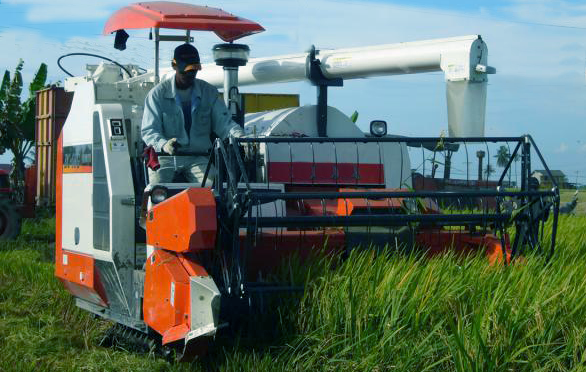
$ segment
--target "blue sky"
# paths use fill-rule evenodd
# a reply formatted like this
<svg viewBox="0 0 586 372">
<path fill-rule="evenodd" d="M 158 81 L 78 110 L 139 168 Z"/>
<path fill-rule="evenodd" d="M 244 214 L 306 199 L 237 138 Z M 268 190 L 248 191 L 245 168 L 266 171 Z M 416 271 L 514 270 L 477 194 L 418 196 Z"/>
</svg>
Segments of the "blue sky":
<svg viewBox="0 0 586 372">
<path fill-rule="evenodd" d="M 314 43 L 318 48 L 343 48 L 475 34 L 481 34 L 489 49 L 489 64 L 497 68 L 497 74 L 490 76 L 487 105 L 486 136 L 532 134 L 552 169 L 562 169 L 573 182 L 577 175 L 582 183 L 586 183 L 586 17 L 586 4 L 582 1 L 541 0 L 453 1 L 444 0 L 370 1 L 303 0 L 295 1 L 253 0 L 216 0 L 198 4 L 215 6 L 261 23 L 268 31 L 242 40 L 251 46 L 253 57 L 302 52 Z M 146 31 L 131 33 L 128 51 L 120 52 L 112 49 L 112 36 L 101 36 L 102 27 L 109 14 L 128 3 L 120 0 L 0 0 L 0 69 L 14 70 L 19 57 L 25 60 L 25 80 L 29 78 L 41 62 L 48 62 L 50 79 L 55 82 L 65 77 L 54 62 L 62 54 L 79 51 L 99 53 L 125 63 L 132 62 L 147 67 L 153 66 L 152 47 L 146 38 Z M 446 126 L 445 88 L 442 73 L 377 78 L 346 82 L 344 88 L 331 89 L 330 103 L 348 114 L 358 110 L 364 123 L 376 118 L 388 120 L 391 133 L 406 135 L 438 135 Z M 306 83 L 248 87 L 246 91 L 300 93 L 303 103 L 314 103 L 315 91 Z M 211 35 L 197 32 L 195 41 L 205 60 L 211 61 L 209 49 L 220 40 Z M 65 61 L 64 65 L 76 74 L 84 74 L 83 66 L 96 60 L 79 58 Z M 170 55 L 172 46 L 167 46 L 161 56 Z"/>
</svg>

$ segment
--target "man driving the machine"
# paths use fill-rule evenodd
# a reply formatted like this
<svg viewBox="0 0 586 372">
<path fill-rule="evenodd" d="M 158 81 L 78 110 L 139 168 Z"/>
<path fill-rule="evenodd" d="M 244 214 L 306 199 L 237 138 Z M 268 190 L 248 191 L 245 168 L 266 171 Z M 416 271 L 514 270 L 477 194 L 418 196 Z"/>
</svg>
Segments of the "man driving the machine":
<svg viewBox="0 0 586 372">
<path fill-rule="evenodd" d="M 172 182 L 177 173 L 182 174 L 188 182 L 201 182 L 208 162 L 208 154 L 212 145 L 210 137 L 211 132 L 224 141 L 230 136 L 239 137 L 243 135 L 242 128 L 232 120 L 232 116 L 227 109 L 216 88 L 204 81 L 196 78 L 197 71 L 201 70 L 199 53 L 193 45 L 186 43 L 175 48 L 172 64 L 175 73 L 173 77 L 164 79 L 149 92 L 146 98 L 141 130 L 143 141 L 161 155 L 159 159 L 160 168 L 156 171 L 149 169 L 150 184 Z M 209 177 L 213 178 L 213 168 L 211 168 Z"/>
</svg>

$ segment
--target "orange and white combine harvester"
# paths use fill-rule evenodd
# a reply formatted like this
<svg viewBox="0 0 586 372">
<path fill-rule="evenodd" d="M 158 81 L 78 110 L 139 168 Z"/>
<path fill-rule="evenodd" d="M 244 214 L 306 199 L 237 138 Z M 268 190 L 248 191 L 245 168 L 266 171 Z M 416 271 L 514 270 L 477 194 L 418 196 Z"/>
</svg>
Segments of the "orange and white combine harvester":
<svg viewBox="0 0 586 372">
<path fill-rule="evenodd" d="M 234 303 L 252 303 L 253 295 L 276 289 L 262 280 L 292 254 L 305 258 L 312 250 L 326 246 L 326 251 L 346 253 L 357 246 L 393 249 L 421 249 L 433 255 L 450 249 L 459 252 L 483 252 L 491 263 L 508 261 L 524 249 L 542 249 L 540 230 L 551 209 L 556 223 L 559 201 L 557 189 L 538 191 L 530 178 L 533 151 L 544 162 L 531 137 L 484 138 L 484 127 L 487 75 L 495 70 L 487 65 L 487 47 L 479 35 L 350 49 L 319 51 L 314 48 L 306 53 L 248 60 L 248 46 L 233 41 L 264 30 L 259 24 L 213 8 L 167 2 L 131 4 L 115 13 L 106 24 L 104 34 L 116 33 L 116 46 L 123 50 L 126 39 L 124 29 L 150 28 L 154 31 L 155 69 L 149 71 L 112 61 L 88 68 L 88 76 L 67 78 L 65 88 L 75 93 L 71 109 L 59 139 L 57 196 L 56 275 L 76 298 L 77 306 L 117 323 L 121 334 L 132 334 L 134 341 L 142 340 L 146 348 L 156 345 L 177 349 L 180 355 L 188 347 L 197 348 L 230 321 L 229 310 Z M 217 170 L 212 187 L 186 183 L 148 184 L 140 130 L 145 95 L 167 73 L 158 67 L 160 41 L 192 41 L 191 31 L 214 31 L 225 43 L 214 46 L 215 65 L 204 65 L 198 77 L 223 89 L 225 103 L 249 136 L 226 143 L 216 140 L 209 157 Z M 377 120 L 370 122 L 370 133 L 364 133 L 351 119 L 327 103 L 327 89 L 348 79 L 443 70 L 446 79 L 449 135 L 439 138 L 412 138 L 387 134 L 386 122 Z M 421 189 L 414 184 L 414 171 L 427 161 L 424 154 L 421 164 L 413 159 L 413 153 L 445 155 L 445 169 L 452 157 L 501 141 L 512 144 L 509 162 L 495 188 L 478 181 L 475 188 L 456 191 Z M 303 80 L 311 81 L 318 89 L 318 104 L 250 114 L 244 113 L 239 86 Z M 520 187 L 504 189 L 502 180 L 518 154 L 521 158 Z M 182 36 L 160 35 L 163 28 L 186 30 Z M 516 228 L 515 240 L 510 243 L 506 228 Z M 555 227 L 548 253 L 555 244 Z M 466 208 L 453 208 L 466 200 Z"/>
</svg>

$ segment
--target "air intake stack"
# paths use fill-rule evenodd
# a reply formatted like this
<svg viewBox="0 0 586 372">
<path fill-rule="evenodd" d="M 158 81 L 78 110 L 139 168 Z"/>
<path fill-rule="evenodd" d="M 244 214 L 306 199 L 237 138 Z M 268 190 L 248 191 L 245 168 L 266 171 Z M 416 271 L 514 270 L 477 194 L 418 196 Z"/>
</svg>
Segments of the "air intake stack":
<svg viewBox="0 0 586 372">
<path fill-rule="evenodd" d="M 243 44 L 223 43 L 225 44 L 218 44 L 213 47 L 213 52 L 215 63 L 219 66 L 223 67 L 224 73 L 224 101 L 234 120 L 242 126 L 244 123 L 244 109 L 242 99 L 239 93 L 238 86 L 238 70 L 240 66 L 245 66 L 248 60 L 250 50 L 248 46 Z"/>
</svg>

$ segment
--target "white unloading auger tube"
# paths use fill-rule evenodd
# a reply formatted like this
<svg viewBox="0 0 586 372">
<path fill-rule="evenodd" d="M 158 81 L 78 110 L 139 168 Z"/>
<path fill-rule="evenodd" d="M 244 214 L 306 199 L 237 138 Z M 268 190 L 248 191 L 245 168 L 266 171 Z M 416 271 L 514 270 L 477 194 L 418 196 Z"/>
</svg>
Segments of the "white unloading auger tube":
<svg viewBox="0 0 586 372">
<path fill-rule="evenodd" d="M 321 69 L 324 76 L 330 78 L 354 79 L 378 76 L 408 74 L 442 71 L 445 73 L 449 131 L 449 136 L 483 136 L 486 100 L 487 73 L 494 73 L 495 69 L 487 65 L 487 46 L 479 35 L 468 36 L 347 49 L 321 50 L 316 56 L 321 62 Z M 246 66 L 240 67 L 238 74 L 238 86 L 301 81 L 308 79 L 308 53 L 297 54 L 253 59 L 249 60 Z M 224 70 L 214 64 L 205 64 L 197 76 L 220 88 L 224 86 Z"/>
</svg>

